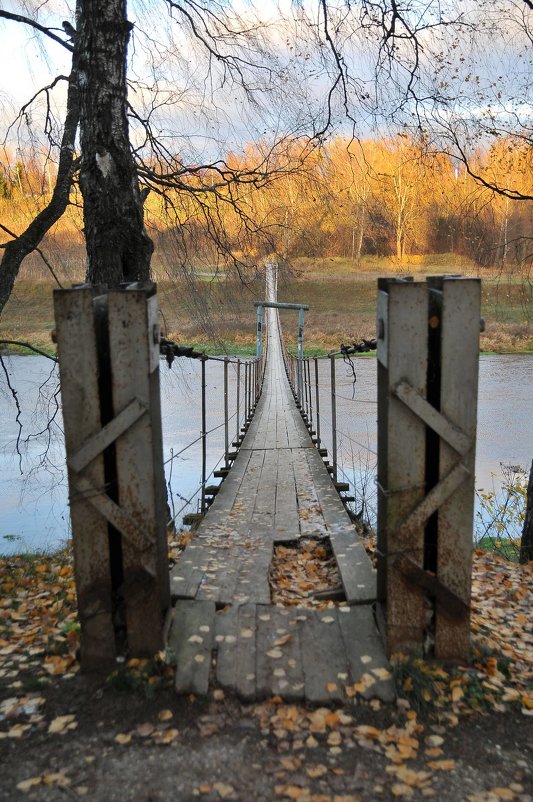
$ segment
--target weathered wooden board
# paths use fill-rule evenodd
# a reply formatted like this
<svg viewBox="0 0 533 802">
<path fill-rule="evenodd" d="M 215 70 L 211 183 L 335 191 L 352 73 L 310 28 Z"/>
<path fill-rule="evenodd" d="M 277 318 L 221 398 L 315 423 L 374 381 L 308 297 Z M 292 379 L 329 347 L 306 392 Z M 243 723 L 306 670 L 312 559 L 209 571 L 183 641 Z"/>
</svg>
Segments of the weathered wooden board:
<svg viewBox="0 0 533 802">
<path fill-rule="evenodd" d="M 369 675 L 373 681 L 361 693 L 365 699 L 378 698 L 387 703 L 393 702 L 395 696 L 394 687 L 390 670 L 390 665 L 386 656 L 383 643 L 377 629 L 374 619 L 373 611 L 370 605 L 352 607 L 342 607 L 338 609 L 338 618 L 344 646 L 348 661 L 349 674 L 351 683 L 361 683 L 364 675 Z"/>
<path fill-rule="evenodd" d="M 236 687 L 237 694 L 245 701 L 253 701 L 256 697 L 256 604 L 246 604 L 238 607 L 237 642 Z"/>
<path fill-rule="evenodd" d="M 309 610 L 306 621 L 301 632 L 301 649 L 304 675 L 305 679 L 305 696 L 308 702 L 320 704 L 335 701 L 341 701 L 344 697 L 343 689 L 349 679 L 348 665 L 338 620 L 338 614 L 336 608 L 319 611 Z"/>
<path fill-rule="evenodd" d="M 113 662 L 116 654 L 112 604 L 112 593 L 108 526 L 106 520 L 76 487 L 78 473 L 69 465 L 69 499 L 72 523 L 75 579 L 81 630 L 81 661 L 84 668 L 90 670 Z M 78 288 L 69 290 L 54 290 L 54 299 L 65 439 L 67 455 L 77 453 L 81 447 L 101 430 L 98 378 L 98 360 L 95 330 L 93 319 L 93 300 L 97 288 Z M 91 485 L 104 491 L 105 483 L 103 454 L 99 453 L 90 463 L 83 466 L 82 475 Z"/>
<path fill-rule="evenodd" d="M 170 601 L 166 531 L 166 493 L 163 466 L 159 380 L 159 341 L 147 335 L 157 323 L 157 296 L 144 290 L 121 290 L 108 292 L 108 321 L 113 407 L 115 414 L 125 409 L 137 398 L 146 408 L 148 412 L 136 420 L 115 442 L 118 504 L 137 524 L 139 531 L 144 532 L 144 542 L 139 544 L 122 532 L 123 595 L 126 605 L 128 647 L 132 655 L 154 655 L 163 645 L 163 618 Z"/>
<path fill-rule="evenodd" d="M 208 691 L 212 652 L 215 636 L 215 603 L 207 601 L 192 601 L 184 600 L 177 603 L 169 637 L 169 646 L 175 656 L 177 665 L 175 685 L 178 694 L 195 693 L 199 695 L 206 695 Z"/>
<path fill-rule="evenodd" d="M 426 283 L 383 279 L 378 282 L 378 529 L 377 539 L 378 559 L 378 599 L 387 603 L 387 646 L 389 653 L 404 650 L 421 653 L 424 637 L 424 593 L 410 583 L 391 565 L 396 555 L 405 553 L 422 566 L 424 557 L 424 524 L 400 531 L 401 525 L 425 495 L 425 464 L 426 430 L 425 423 L 394 395 L 394 389 L 402 382 L 407 381 L 415 392 L 425 398 L 427 377 L 428 297 Z"/>
<path fill-rule="evenodd" d="M 464 433 L 470 444 L 461 462 L 470 474 L 441 506 L 438 513 L 437 577 L 447 588 L 465 603 L 463 617 L 446 616 L 446 606 L 437 602 L 436 612 L 435 655 L 441 659 L 468 660 L 470 651 L 470 618 L 469 611 L 471 591 L 473 512 L 474 508 L 475 448 L 477 413 L 480 301 L 480 279 L 444 279 L 441 283 L 442 291 L 441 396 L 440 400 L 441 412 Z M 445 476 L 457 462 L 457 453 L 442 439 L 440 449 L 440 477 Z"/>
<path fill-rule="evenodd" d="M 225 689 L 235 692 L 237 688 L 237 633 L 239 608 L 236 604 L 217 612 L 215 619 L 216 674 L 217 681 Z"/>
<path fill-rule="evenodd" d="M 256 619 L 257 625 L 256 647 L 257 651 L 256 660 L 257 692 L 258 698 L 280 695 L 285 701 L 299 701 L 305 699 L 305 683 L 300 642 L 300 634 L 307 619 L 307 611 L 300 608 L 283 608 L 272 606 L 258 606 Z"/>
<path fill-rule="evenodd" d="M 325 529 L 330 541 L 339 570 L 346 598 L 350 602 L 356 604 L 366 604 L 376 599 L 376 573 L 353 524 L 348 515 L 328 474 L 324 469 L 318 452 L 314 450 L 305 453 L 317 495 L 317 501 L 324 521 Z"/>
<path fill-rule="evenodd" d="M 269 575 L 273 551 L 273 542 L 270 536 L 270 532 L 263 532 L 259 529 L 255 529 L 253 535 L 244 543 L 240 553 L 236 558 L 239 565 L 238 576 L 234 591 L 234 599 L 236 603 L 241 604 L 248 602 L 259 604 L 269 604 L 271 599 Z"/>
</svg>

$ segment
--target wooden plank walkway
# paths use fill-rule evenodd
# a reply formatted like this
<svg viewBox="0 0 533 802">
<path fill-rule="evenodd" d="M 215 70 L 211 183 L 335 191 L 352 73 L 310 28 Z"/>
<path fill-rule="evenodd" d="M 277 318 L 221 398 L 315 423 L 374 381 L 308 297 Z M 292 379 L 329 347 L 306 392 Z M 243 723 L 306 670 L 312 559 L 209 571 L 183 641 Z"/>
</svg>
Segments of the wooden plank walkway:
<svg viewBox="0 0 533 802">
<path fill-rule="evenodd" d="M 177 658 L 176 690 L 205 694 L 213 681 L 248 701 L 277 694 L 287 700 L 321 703 L 343 701 L 351 695 L 350 687 L 357 682 L 366 697 L 376 696 L 388 701 L 394 697 L 387 661 L 374 621 L 372 603 L 375 598 L 375 573 L 297 408 L 285 374 L 277 328 L 276 310 L 268 310 L 268 351 L 263 392 L 235 462 L 207 514 L 171 574 L 171 592 L 176 604 L 168 643 Z M 326 610 L 275 606 L 271 603 L 269 574 L 275 543 L 294 542 L 302 538 L 329 538 L 339 570 L 347 604 Z"/>
</svg>

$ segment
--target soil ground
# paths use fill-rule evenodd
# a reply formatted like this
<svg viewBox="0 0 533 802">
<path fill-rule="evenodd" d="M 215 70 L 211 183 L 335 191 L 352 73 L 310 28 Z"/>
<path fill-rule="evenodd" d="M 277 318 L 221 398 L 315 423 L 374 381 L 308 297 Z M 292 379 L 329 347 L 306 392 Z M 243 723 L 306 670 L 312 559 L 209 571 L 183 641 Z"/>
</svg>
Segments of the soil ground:
<svg viewBox="0 0 533 802">
<path fill-rule="evenodd" d="M 417 723 L 424 730 L 417 734 L 422 743 L 442 743 L 444 759 L 454 768 L 429 771 L 423 748 L 409 764 L 409 771 L 421 775 L 416 786 L 414 775 L 399 776 L 389 771 L 391 764 L 377 740 L 357 738 L 355 727 L 365 724 L 382 732 L 393 725 L 404 728 L 405 711 L 394 707 L 375 710 L 365 703 L 346 711 L 354 721 L 312 734 L 298 729 L 281 734 L 270 718 L 285 706 L 274 703 L 246 707 L 233 698 L 213 699 L 178 698 L 171 688 L 160 691 L 148 700 L 140 691 L 121 692 L 90 677 L 78 675 L 68 680 L 57 678 L 44 690 L 46 717 L 23 738 L 6 738 L 0 742 L 2 774 L 0 801 L 32 800 L 46 802 L 79 798 L 99 802 L 214 802 L 221 799 L 264 802 L 289 799 L 313 802 L 367 802 L 403 798 L 422 799 L 430 796 L 442 802 L 512 799 L 522 802 L 533 799 L 533 719 L 514 713 L 469 716 L 452 728 L 428 720 Z M 170 732 L 180 733 L 166 744 L 156 743 L 152 735 L 136 734 L 158 726 L 161 712 L 172 713 Z M 49 722 L 66 715 L 74 715 L 77 729 L 49 735 Z M 33 777 L 42 781 L 25 792 L 16 786 Z M 120 745 L 115 737 L 134 731 L 131 741 Z M 422 783 L 427 771 L 430 781 Z"/>
<path fill-rule="evenodd" d="M 222 799 L 244 802 L 361 802 L 434 799 L 443 802 L 533 802 L 533 630 L 530 612 L 533 587 L 533 563 L 525 567 L 488 553 L 475 553 L 472 589 L 472 662 L 466 666 L 448 666 L 419 659 L 398 659 L 393 666 L 398 698 L 394 705 L 364 700 L 354 685 L 350 702 L 341 708 L 297 706 L 275 698 L 247 705 L 215 688 L 209 697 L 177 696 L 173 687 L 174 669 L 170 655 L 162 653 L 151 661 L 121 659 L 108 677 L 80 673 L 77 655 L 79 636 L 70 551 L 54 554 L 0 558 L 0 802 L 52 802 L 82 798 L 91 802 L 217 802 Z M 288 555 L 286 571 L 273 573 L 277 604 L 303 604 L 308 578 Z M 178 559 L 190 533 L 180 533 L 168 542 L 171 563 Z M 307 555 L 306 572 L 317 555 Z"/>
</svg>

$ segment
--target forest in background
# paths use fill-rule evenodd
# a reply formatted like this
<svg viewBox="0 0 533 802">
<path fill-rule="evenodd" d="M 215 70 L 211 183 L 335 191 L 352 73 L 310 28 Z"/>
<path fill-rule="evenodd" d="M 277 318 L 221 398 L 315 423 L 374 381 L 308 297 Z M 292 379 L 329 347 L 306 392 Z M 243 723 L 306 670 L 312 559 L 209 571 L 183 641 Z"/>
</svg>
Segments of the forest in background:
<svg viewBox="0 0 533 802">
<path fill-rule="evenodd" d="M 145 201 L 146 225 L 156 245 L 153 268 L 171 278 L 180 269 L 223 273 L 232 256 L 251 269 L 263 256 L 273 253 L 290 262 L 296 258 L 341 257 L 349 259 L 357 269 L 363 256 L 389 257 L 392 268 L 401 269 L 415 257 L 446 253 L 462 256 L 481 268 L 493 268 L 513 275 L 531 287 L 533 200 L 513 200 L 492 190 L 470 176 L 464 166 L 432 148 L 427 142 L 401 133 L 393 137 L 360 141 L 335 138 L 301 158 L 301 148 L 296 141 L 288 145 L 278 172 L 271 163 L 272 179 L 259 186 L 255 183 L 233 187 L 228 185 L 209 207 L 209 195 L 199 202 L 193 188 L 209 186 L 209 168 L 189 172 L 181 189 L 167 189 L 163 195 L 152 191 Z M 0 217 L 5 227 L 17 233 L 48 203 L 55 181 L 53 165 L 38 153 L 11 156 L 6 151 L 0 163 Z M 488 183 L 510 185 L 526 196 L 533 172 L 533 147 L 500 139 L 487 149 L 479 149 L 469 166 Z M 78 278 L 84 271 L 81 200 L 75 189 L 66 213 L 45 238 L 43 248 L 49 255 L 50 267 L 58 276 Z M 261 145 L 250 145 L 240 154 L 227 153 L 226 162 L 230 170 L 245 173 L 261 160 Z M 210 229 L 214 213 L 228 240 L 220 248 Z M 220 201 L 225 191 L 227 203 Z"/>
<path fill-rule="evenodd" d="M 226 187 L 228 203 L 221 202 L 220 189 L 209 210 L 189 189 L 209 184 L 209 171 L 189 172 L 183 191 L 150 192 L 145 202 L 146 226 L 156 245 L 151 270 L 160 284 L 160 297 L 166 331 L 184 341 L 215 350 L 248 350 L 254 346 L 253 302 L 263 294 L 262 262 L 267 255 L 276 254 L 284 268 L 279 294 L 286 300 L 304 300 L 313 306 L 307 325 L 307 348 L 322 353 L 345 339 L 373 335 L 376 274 L 456 272 L 483 276 L 483 311 L 488 323 L 481 343 L 485 351 L 531 350 L 533 200 L 511 200 L 470 177 L 464 166 L 431 148 L 427 142 L 401 134 L 394 137 L 361 141 L 334 138 L 300 160 L 301 148 L 294 142 L 294 167 L 273 172 L 276 177 L 259 186 Z M 9 302 L 2 320 L 2 335 L 50 347 L 49 332 L 53 327 L 50 293 L 38 288 L 44 282 L 67 284 L 85 279 L 85 253 L 81 202 L 76 185 L 66 213 L 46 236 L 39 251 L 28 256 L 22 266 L 13 301 Z M 18 233 L 49 200 L 54 182 L 53 166 L 37 153 L 20 155 L 4 161 L 0 164 L 0 218 L 6 227 Z M 533 170 L 533 148 L 500 139 L 490 148 L 480 149 L 470 166 L 488 182 L 510 185 L 527 193 Z M 228 154 L 226 160 L 231 170 L 244 172 L 261 157 L 260 145 L 248 146 L 241 155 Z M 227 237 L 221 246 L 210 227 L 214 214 Z M 288 151 L 283 164 L 292 163 Z M 238 276 L 234 268 L 236 263 L 242 267 Z M 238 204 L 231 194 L 239 191 Z"/>
</svg>

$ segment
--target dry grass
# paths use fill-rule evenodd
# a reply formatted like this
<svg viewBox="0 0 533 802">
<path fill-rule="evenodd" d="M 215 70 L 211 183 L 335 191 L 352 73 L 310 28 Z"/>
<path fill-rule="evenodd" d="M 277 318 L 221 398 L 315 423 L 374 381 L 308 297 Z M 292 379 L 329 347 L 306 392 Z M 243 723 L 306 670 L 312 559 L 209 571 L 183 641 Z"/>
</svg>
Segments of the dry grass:
<svg viewBox="0 0 533 802">
<path fill-rule="evenodd" d="M 309 353 L 321 353 L 338 348 L 341 343 L 374 336 L 377 275 L 392 275 L 388 260 L 364 257 L 362 270 L 354 272 L 347 260 L 298 260 L 295 268 L 279 279 L 279 300 L 308 303 L 311 309 L 306 313 L 305 344 Z M 178 277 L 172 282 L 165 278 L 158 283 L 163 326 L 168 336 L 178 341 L 217 350 L 252 351 L 255 345 L 255 311 L 253 303 L 263 298 L 263 283 L 259 278 L 249 285 L 221 277 L 211 280 L 204 276 L 198 281 Z M 486 331 L 481 337 L 482 350 L 500 352 L 533 351 L 532 313 L 533 303 L 531 288 L 527 284 L 485 271 L 482 277 L 482 314 L 486 322 Z M 54 326 L 52 291 L 55 284 L 39 263 L 39 257 L 35 255 L 26 263 L 0 321 L 0 338 L 30 341 L 39 347 L 51 348 L 50 333 Z M 63 250 L 60 279 L 67 285 L 83 278 L 83 262 L 78 243 L 73 242 Z M 445 254 L 426 258 L 426 263 L 418 266 L 417 279 L 431 273 L 460 272 Z M 296 345 L 297 322 L 295 313 L 283 312 L 284 330 L 289 343 Z M 463 274 L 473 274 L 467 265 Z"/>
</svg>

